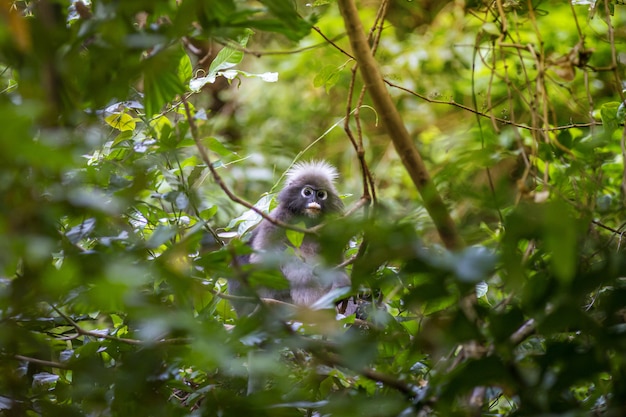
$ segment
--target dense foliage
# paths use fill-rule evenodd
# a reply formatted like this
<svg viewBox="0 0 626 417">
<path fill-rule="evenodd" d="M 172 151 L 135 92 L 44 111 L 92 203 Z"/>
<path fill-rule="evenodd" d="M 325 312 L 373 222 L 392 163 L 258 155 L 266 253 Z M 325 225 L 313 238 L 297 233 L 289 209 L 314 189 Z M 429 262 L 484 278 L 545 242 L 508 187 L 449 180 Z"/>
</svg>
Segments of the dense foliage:
<svg viewBox="0 0 626 417">
<path fill-rule="evenodd" d="M 2 2 L 0 34 L 0 416 L 214 416 L 611 415 L 626 415 L 626 260 L 621 243 L 626 192 L 624 102 L 626 8 L 617 0 L 439 1 L 359 1 L 359 15 L 395 108 L 383 108 L 368 92 L 359 69 L 352 50 L 357 34 L 344 22 L 349 1 L 235 0 L 94 1 L 37 0 Z M 341 253 L 353 284 L 351 293 L 363 301 L 361 316 L 337 316 L 333 308 L 310 309 L 262 304 L 250 317 L 236 318 L 226 286 L 227 279 L 244 280 L 249 286 L 285 286 L 277 270 L 239 265 L 249 231 L 271 207 L 284 172 L 297 160 L 324 158 L 338 166 L 348 215 L 317 231 L 330 260 Z M 389 134 L 391 110 L 396 111 L 429 170 L 421 172 L 396 151 L 399 138 Z M 436 219 L 450 215 L 465 247 L 452 246 Z M 265 389 L 246 396 L 249 366 L 264 375 Z M 433 190 L 419 187 L 419 175 L 430 175 L 446 206 L 432 209 Z"/>
</svg>

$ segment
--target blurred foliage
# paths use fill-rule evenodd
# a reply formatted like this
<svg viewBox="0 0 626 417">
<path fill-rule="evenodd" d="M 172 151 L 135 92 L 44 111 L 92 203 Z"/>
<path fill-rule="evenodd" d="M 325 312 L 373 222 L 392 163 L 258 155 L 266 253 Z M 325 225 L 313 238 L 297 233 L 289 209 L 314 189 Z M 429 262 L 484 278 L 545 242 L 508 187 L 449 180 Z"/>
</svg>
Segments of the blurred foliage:
<svg viewBox="0 0 626 417">
<path fill-rule="evenodd" d="M 275 0 L 102 1 L 39 0 L 2 2 L 0 37 L 0 416 L 229 416 L 626 415 L 626 258 L 622 249 L 624 201 L 625 109 L 623 93 L 626 8 L 618 1 L 361 1 L 358 6 L 367 31 L 372 26 L 372 43 L 394 99 L 469 247 L 455 254 L 443 249 L 412 185 L 381 127 L 355 70 L 343 24 L 334 2 Z M 237 266 L 236 257 L 250 252 L 244 240 L 260 216 L 232 199 L 225 191 L 256 202 L 258 209 L 269 211 L 283 172 L 297 159 L 325 158 L 339 167 L 346 206 L 354 205 L 365 192 L 363 165 L 372 175 L 374 204 L 322 229 L 319 235 L 329 260 L 344 254 L 356 293 L 365 299 L 361 318 L 336 316 L 333 310 L 261 306 L 253 316 L 237 319 L 226 293 L 226 280 L 247 277 L 252 285 L 284 286 L 275 269 Z M 248 367 L 254 365 L 267 379 L 263 390 L 246 397 Z M 381 9 L 387 16 L 382 25 L 374 25 Z"/>
</svg>

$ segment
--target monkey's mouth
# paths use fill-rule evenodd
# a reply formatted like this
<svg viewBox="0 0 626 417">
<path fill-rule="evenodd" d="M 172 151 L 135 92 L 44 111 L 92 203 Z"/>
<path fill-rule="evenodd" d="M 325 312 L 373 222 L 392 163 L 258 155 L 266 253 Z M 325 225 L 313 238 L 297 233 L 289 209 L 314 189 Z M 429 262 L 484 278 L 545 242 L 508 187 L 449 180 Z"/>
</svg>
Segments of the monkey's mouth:
<svg viewBox="0 0 626 417">
<path fill-rule="evenodd" d="M 312 202 L 307 205 L 305 210 L 305 214 L 310 217 L 317 217 L 321 212 L 321 205 L 315 202 Z"/>
</svg>

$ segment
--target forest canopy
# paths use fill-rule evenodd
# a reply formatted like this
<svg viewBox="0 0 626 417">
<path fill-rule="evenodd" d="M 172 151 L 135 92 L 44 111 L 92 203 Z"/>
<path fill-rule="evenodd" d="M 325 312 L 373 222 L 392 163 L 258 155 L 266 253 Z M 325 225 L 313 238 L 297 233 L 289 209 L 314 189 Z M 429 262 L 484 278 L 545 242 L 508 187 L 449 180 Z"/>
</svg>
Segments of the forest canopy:
<svg viewBox="0 0 626 417">
<path fill-rule="evenodd" d="M 31 0 L 0 3 L 0 365 L 0 416 L 275 416 L 626 415 L 626 261 L 622 245 L 626 191 L 625 64 L 626 8 L 620 0 L 442 0 L 256 0 Z M 352 285 L 312 308 L 260 299 L 253 315 L 237 317 L 226 282 L 235 280 L 253 288 L 284 289 L 287 283 L 275 265 L 243 265 L 252 229 L 274 208 L 288 169 L 299 161 L 326 160 L 340 171 L 336 185 L 347 213 L 315 230 L 292 227 L 286 234 L 295 249 L 306 235 L 316 235 L 328 263 L 347 271 Z M 360 307 L 356 314 L 337 314 L 333 301 L 354 296 Z M 263 390 L 246 393 L 252 367 L 264 375 Z"/>
</svg>

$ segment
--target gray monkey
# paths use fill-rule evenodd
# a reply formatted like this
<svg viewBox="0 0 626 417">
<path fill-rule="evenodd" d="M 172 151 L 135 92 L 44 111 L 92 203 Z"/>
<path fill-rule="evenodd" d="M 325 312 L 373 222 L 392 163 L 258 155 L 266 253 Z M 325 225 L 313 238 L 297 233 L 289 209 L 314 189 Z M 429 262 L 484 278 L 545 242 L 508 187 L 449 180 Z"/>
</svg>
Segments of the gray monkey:
<svg viewBox="0 0 626 417">
<path fill-rule="evenodd" d="M 283 255 L 280 264 L 280 270 L 290 283 L 290 289 L 282 291 L 262 288 L 258 293 L 260 297 L 277 299 L 291 303 L 310 306 L 334 288 L 351 286 L 349 278 L 343 270 L 317 268 L 321 261 L 319 244 L 313 235 L 305 235 L 301 245 L 295 249 L 288 241 L 285 228 L 275 225 L 265 218 L 252 233 L 248 243 L 254 252 L 249 255 L 240 257 L 237 261 L 241 264 L 262 262 L 264 258 L 273 255 Z M 342 214 L 344 206 L 335 188 L 334 183 L 338 176 L 337 170 L 325 161 L 312 161 L 295 164 L 288 172 L 285 186 L 277 197 L 278 205 L 269 215 L 275 219 L 288 224 L 303 224 L 308 228 L 318 225 L 330 215 Z M 254 308 L 254 304 L 237 301 L 232 304 L 239 316 L 249 314 Z M 240 282 L 235 280 L 229 280 L 229 292 L 234 295 L 248 295 Z"/>
</svg>

